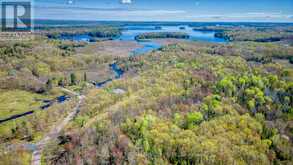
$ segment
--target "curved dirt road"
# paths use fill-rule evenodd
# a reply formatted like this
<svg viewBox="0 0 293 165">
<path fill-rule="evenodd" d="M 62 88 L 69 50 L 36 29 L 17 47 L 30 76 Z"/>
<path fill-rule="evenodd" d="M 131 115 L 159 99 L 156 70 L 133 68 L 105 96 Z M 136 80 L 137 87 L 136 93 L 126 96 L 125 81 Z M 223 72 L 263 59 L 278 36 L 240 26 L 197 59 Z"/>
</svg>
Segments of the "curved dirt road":
<svg viewBox="0 0 293 165">
<path fill-rule="evenodd" d="M 77 96 L 79 100 L 77 104 L 73 110 L 62 122 L 57 124 L 43 139 L 36 144 L 36 148 L 33 153 L 32 156 L 32 165 L 41 165 L 41 158 L 42 152 L 47 143 L 52 140 L 58 137 L 59 134 L 66 125 L 79 113 L 80 104 L 81 105 L 85 98 L 85 96 L 77 94 L 77 93 L 70 91 L 66 89 L 63 89 L 64 91 L 69 92 Z"/>
</svg>

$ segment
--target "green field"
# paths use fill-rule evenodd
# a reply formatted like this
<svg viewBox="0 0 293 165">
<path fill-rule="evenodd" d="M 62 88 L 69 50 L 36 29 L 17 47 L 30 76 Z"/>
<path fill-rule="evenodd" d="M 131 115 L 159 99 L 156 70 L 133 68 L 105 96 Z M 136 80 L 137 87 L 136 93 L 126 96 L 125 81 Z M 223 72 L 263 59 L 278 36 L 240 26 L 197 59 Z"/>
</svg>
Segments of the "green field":
<svg viewBox="0 0 293 165">
<path fill-rule="evenodd" d="M 0 119 L 4 119 L 9 117 L 13 115 L 19 114 L 33 110 L 41 109 L 40 108 L 40 106 L 43 105 L 42 100 L 47 98 L 45 96 L 25 91 L 17 90 L 12 90 L 8 91 L 2 90 L 0 92 L 0 103 L 1 101 L 0 108 Z"/>
</svg>

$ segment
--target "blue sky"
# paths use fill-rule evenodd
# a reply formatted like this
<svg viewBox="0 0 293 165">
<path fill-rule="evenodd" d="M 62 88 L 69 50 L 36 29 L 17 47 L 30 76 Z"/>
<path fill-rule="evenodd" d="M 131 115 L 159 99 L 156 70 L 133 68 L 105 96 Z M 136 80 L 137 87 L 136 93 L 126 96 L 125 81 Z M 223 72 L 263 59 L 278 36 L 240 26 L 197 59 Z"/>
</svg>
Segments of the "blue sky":
<svg viewBox="0 0 293 165">
<path fill-rule="evenodd" d="M 76 20 L 115 20 L 138 21 L 261 21 L 284 22 L 293 22 L 293 0 L 213 0 L 34 0 L 34 17 L 38 19 L 53 19 Z"/>
</svg>

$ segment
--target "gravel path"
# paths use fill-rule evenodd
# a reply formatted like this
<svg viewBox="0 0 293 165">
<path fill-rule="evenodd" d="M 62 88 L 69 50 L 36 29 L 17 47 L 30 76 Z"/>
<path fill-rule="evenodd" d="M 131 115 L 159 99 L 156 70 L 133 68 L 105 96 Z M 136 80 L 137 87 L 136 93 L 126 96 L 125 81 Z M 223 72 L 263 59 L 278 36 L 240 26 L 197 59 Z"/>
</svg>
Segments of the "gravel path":
<svg viewBox="0 0 293 165">
<path fill-rule="evenodd" d="M 32 165 L 41 165 L 41 160 L 42 152 L 49 141 L 50 141 L 57 138 L 59 134 L 66 125 L 79 113 L 80 106 L 84 100 L 86 96 L 80 95 L 74 92 L 64 88 L 63 91 L 73 94 L 77 96 L 79 100 L 77 104 L 71 113 L 69 113 L 67 117 L 60 123 L 59 123 L 41 140 L 37 143 L 36 144 L 36 148 L 33 153 L 32 156 Z"/>
</svg>

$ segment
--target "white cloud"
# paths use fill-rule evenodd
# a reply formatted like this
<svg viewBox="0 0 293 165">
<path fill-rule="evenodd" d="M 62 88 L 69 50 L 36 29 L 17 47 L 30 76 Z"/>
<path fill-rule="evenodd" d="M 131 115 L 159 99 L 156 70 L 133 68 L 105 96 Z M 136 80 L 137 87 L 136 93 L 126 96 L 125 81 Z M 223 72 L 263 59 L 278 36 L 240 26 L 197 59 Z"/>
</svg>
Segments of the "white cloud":
<svg viewBox="0 0 293 165">
<path fill-rule="evenodd" d="M 131 4 L 132 2 L 132 0 L 121 0 L 121 3 L 124 4 Z"/>
<path fill-rule="evenodd" d="M 68 0 L 67 3 L 69 4 L 73 4 L 73 0 Z"/>
</svg>

